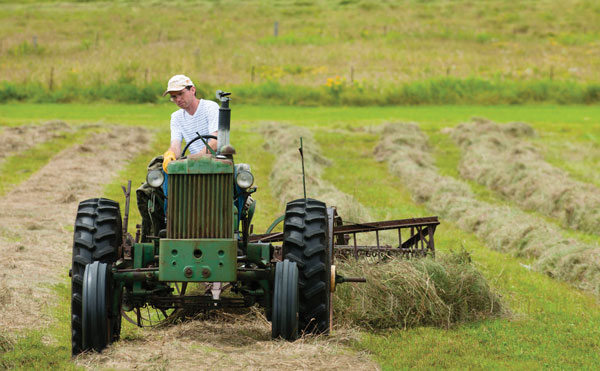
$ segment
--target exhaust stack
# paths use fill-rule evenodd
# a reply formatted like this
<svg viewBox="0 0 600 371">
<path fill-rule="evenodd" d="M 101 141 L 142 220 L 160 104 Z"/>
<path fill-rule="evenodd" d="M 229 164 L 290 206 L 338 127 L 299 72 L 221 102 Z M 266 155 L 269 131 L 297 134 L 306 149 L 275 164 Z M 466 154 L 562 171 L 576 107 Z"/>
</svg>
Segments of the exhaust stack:
<svg viewBox="0 0 600 371">
<path fill-rule="evenodd" d="M 231 111 L 229 107 L 229 102 L 230 100 L 229 95 L 232 93 L 217 90 L 216 95 L 217 99 L 221 102 L 221 106 L 219 109 L 219 121 L 217 145 L 217 154 L 226 155 L 224 156 L 232 155 L 236 152 L 230 144 L 230 125 Z"/>
</svg>

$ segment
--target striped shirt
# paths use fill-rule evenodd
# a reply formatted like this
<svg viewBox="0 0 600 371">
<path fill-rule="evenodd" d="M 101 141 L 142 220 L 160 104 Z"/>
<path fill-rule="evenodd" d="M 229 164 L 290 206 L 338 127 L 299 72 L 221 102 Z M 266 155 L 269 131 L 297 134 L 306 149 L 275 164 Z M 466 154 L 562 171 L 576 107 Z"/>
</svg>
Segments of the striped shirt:
<svg viewBox="0 0 600 371">
<path fill-rule="evenodd" d="M 171 115 L 171 142 L 176 141 L 181 142 L 184 138 L 187 144 L 192 140 L 197 137 L 197 132 L 202 135 L 208 135 L 218 130 L 218 125 L 219 107 L 216 102 L 200 99 L 197 109 L 193 116 L 189 115 L 184 109 L 180 109 Z M 189 148 L 190 154 L 194 154 L 204 149 L 205 145 L 201 140 L 196 140 Z"/>
</svg>

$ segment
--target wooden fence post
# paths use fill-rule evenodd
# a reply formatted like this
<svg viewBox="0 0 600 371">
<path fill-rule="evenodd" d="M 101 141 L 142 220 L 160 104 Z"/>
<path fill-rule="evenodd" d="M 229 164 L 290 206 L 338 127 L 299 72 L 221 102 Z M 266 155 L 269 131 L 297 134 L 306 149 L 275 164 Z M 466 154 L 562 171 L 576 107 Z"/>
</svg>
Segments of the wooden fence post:
<svg viewBox="0 0 600 371">
<path fill-rule="evenodd" d="M 53 79 L 54 71 L 54 67 L 52 66 L 50 70 L 49 87 L 49 91 L 52 91 L 53 89 Z"/>
</svg>

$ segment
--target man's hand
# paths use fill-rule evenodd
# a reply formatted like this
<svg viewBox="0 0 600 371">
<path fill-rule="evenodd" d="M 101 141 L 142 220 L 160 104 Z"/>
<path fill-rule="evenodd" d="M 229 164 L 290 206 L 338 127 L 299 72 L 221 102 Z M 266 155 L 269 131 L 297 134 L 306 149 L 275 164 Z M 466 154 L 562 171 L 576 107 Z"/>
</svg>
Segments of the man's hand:
<svg viewBox="0 0 600 371">
<path fill-rule="evenodd" d="M 176 156 L 174 152 L 170 150 L 169 150 L 165 152 L 163 156 L 163 169 L 166 174 L 167 172 L 167 167 L 169 163 L 170 162 L 176 160 Z"/>
</svg>

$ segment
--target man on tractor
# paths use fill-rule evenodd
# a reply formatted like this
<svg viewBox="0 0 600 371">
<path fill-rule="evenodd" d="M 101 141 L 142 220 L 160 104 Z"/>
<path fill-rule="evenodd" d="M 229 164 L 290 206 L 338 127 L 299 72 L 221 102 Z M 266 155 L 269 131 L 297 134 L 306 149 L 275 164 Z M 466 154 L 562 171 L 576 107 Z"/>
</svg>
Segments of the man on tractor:
<svg viewBox="0 0 600 371">
<path fill-rule="evenodd" d="M 208 147 L 217 150 L 217 143 L 219 108 L 218 104 L 212 101 L 197 98 L 195 85 L 190 78 L 184 75 L 174 75 L 168 82 L 167 88 L 162 96 L 170 95 L 170 100 L 176 104 L 180 109 L 172 113 L 170 123 L 171 132 L 170 147 L 162 156 L 155 157 L 148 166 L 148 170 L 158 169 L 162 167 L 165 177 L 162 190 L 151 187 L 146 181 L 136 190 L 138 208 L 142 219 L 142 242 L 146 242 L 149 235 L 157 236 L 160 230 L 165 229 L 165 196 L 167 192 L 166 187 L 167 167 L 168 163 L 177 159 L 182 155 L 181 145 L 183 138 L 188 144 L 199 135 L 211 135 L 215 137 L 207 140 Z M 210 153 L 203 141 L 196 140 L 189 146 L 189 150 L 192 155 Z"/>
</svg>

